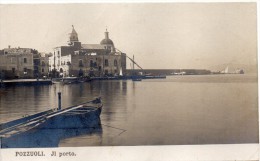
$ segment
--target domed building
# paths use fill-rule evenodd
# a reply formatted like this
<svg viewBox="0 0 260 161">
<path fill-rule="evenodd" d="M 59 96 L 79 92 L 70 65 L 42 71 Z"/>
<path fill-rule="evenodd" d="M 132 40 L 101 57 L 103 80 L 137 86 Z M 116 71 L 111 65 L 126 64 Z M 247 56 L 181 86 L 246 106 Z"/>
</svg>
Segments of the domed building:
<svg viewBox="0 0 260 161">
<path fill-rule="evenodd" d="M 113 41 L 110 39 L 109 38 L 109 33 L 106 28 L 105 37 L 100 43 L 102 45 L 103 45 L 106 50 L 110 52 L 115 52 L 115 49 Z"/>
<path fill-rule="evenodd" d="M 58 72 L 60 76 L 102 76 L 106 75 L 110 76 L 125 74 L 126 72 L 126 53 L 117 52 L 114 45 L 113 41 L 109 37 L 109 33 L 106 28 L 105 34 L 105 38 L 98 44 L 83 44 L 79 41 L 78 34 L 72 24 L 72 30 L 69 37 L 68 46 L 59 46 L 54 48 L 53 56 L 49 58 L 50 64 L 50 68 L 49 70 L 54 72 L 54 73 Z"/>
</svg>

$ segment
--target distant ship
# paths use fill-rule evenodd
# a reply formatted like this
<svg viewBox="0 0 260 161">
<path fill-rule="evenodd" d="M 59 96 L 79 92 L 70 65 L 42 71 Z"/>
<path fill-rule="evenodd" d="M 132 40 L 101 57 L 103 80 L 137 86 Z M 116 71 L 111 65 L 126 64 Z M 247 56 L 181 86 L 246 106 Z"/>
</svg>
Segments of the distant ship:
<svg viewBox="0 0 260 161">
<path fill-rule="evenodd" d="M 172 72 L 171 75 L 186 75 L 186 72 L 185 71 L 181 71 L 181 68 L 179 72 Z"/>
</svg>

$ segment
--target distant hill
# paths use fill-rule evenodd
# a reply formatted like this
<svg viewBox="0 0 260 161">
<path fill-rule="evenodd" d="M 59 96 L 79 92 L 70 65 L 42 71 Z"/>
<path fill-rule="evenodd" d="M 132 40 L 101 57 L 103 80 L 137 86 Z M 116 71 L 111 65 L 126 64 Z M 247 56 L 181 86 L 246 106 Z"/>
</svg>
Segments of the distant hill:
<svg viewBox="0 0 260 161">
<path fill-rule="evenodd" d="M 229 71 L 229 72 L 233 72 L 234 71 L 237 69 L 243 69 L 245 73 L 251 74 L 256 73 L 257 73 L 257 65 L 252 65 L 236 64 L 222 64 L 220 65 L 209 67 L 209 70 L 214 71 L 221 71 L 225 70 L 225 69 L 228 65 Z"/>
</svg>

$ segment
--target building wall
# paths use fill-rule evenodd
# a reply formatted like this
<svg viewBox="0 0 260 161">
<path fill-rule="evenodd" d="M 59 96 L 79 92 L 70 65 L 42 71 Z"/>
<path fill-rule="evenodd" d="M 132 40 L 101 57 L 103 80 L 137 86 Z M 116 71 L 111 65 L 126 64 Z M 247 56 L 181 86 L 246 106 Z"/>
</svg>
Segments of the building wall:
<svg viewBox="0 0 260 161">
<path fill-rule="evenodd" d="M 126 75 L 127 71 L 126 73 L 126 54 L 125 53 L 121 53 L 121 60 L 122 74 L 125 75 Z"/>
<path fill-rule="evenodd" d="M 41 55 L 37 50 L 28 48 L 21 48 L 17 47 L 19 48 L 9 48 L 3 49 L 0 55 L 0 67 L 1 77 L 4 77 L 4 79 L 23 78 L 34 78 L 41 77 L 45 75 L 46 77 L 48 74 L 48 68 L 49 62 L 48 55 L 42 56 Z"/>
<path fill-rule="evenodd" d="M 0 55 L 0 69 L 4 74 L 6 79 L 7 78 L 33 78 L 34 74 L 34 73 L 33 54 L 27 53 L 18 53 L 10 54 L 10 53 L 8 54 Z"/>
<path fill-rule="evenodd" d="M 74 51 L 78 50 L 82 47 L 80 47 L 81 43 L 79 42 L 74 42 L 72 46 L 62 46 L 54 48 L 54 50 L 53 55 L 49 57 L 49 63 L 50 65 L 49 70 L 51 71 L 55 69 L 58 71 L 59 71 L 59 68 L 60 70 L 62 64 L 60 63 L 62 62 L 61 57 L 63 56 L 70 55 L 74 53 Z"/>
<path fill-rule="evenodd" d="M 71 59 L 71 55 L 65 55 L 67 56 L 62 56 L 61 59 L 61 65 L 59 69 L 58 68 L 59 72 L 60 72 L 62 73 L 61 76 L 68 77 L 66 76 L 71 76 L 70 73 Z M 61 71 L 62 68 L 62 72 Z"/>
<path fill-rule="evenodd" d="M 121 67 L 121 55 L 111 54 L 108 55 L 102 54 L 103 55 L 80 53 L 82 54 L 75 54 L 68 56 L 63 56 L 61 57 L 62 63 L 61 67 L 63 74 L 61 75 L 66 76 L 93 76 L 114 75 L 119 75 Z M 71 63 L 66 63 L 66 62 L 70 62 Z"/>
<path fill-rule="evenodd" d="M 104 59 L 103 70 L 105 75 L 107 74 L 111 75 L 109 74 L 115 75 L 119 75 L 119 74 L 121 67 L 121 55 L 111 54 L 107 55 L 104 55 L 103 58 Z M 116 60 L 116 64 L 115 62 Z"/>
<path fill-rule="evenodd" d="M 47 76 L 48 76 L 49 72 L 49 57 L 47 56 L 43 57 L 40 57 L 40 61 L 39 70 L 40 77 Z"/>
</svg>

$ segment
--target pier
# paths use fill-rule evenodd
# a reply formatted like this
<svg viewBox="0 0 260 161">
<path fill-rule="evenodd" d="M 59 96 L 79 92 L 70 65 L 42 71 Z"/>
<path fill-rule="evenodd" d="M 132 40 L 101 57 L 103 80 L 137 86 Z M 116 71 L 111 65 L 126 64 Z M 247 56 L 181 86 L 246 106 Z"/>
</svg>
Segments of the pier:
<svg viewBox="0 0 260 161">
<path fill-rule="evenodd" d="M 53 82 L 49 79 L 14 79 L 12 80 L 1 80 L 0 83 L 0 87 L 13 86 L 19 86 L 34 85 L 51 85 L 52 83 Z"/>
<path fill-rule="evenodd" d="M 125 76 L 109 77 L 92 77 L 91 80 L 130 80 L 134 78 L 135 77 L 137 77 L 143 79 L 166 79 L 166 76 L 164 75 L 148 76 L 144 76 L 140 75 L 138 76 Z"/>
</svg>

